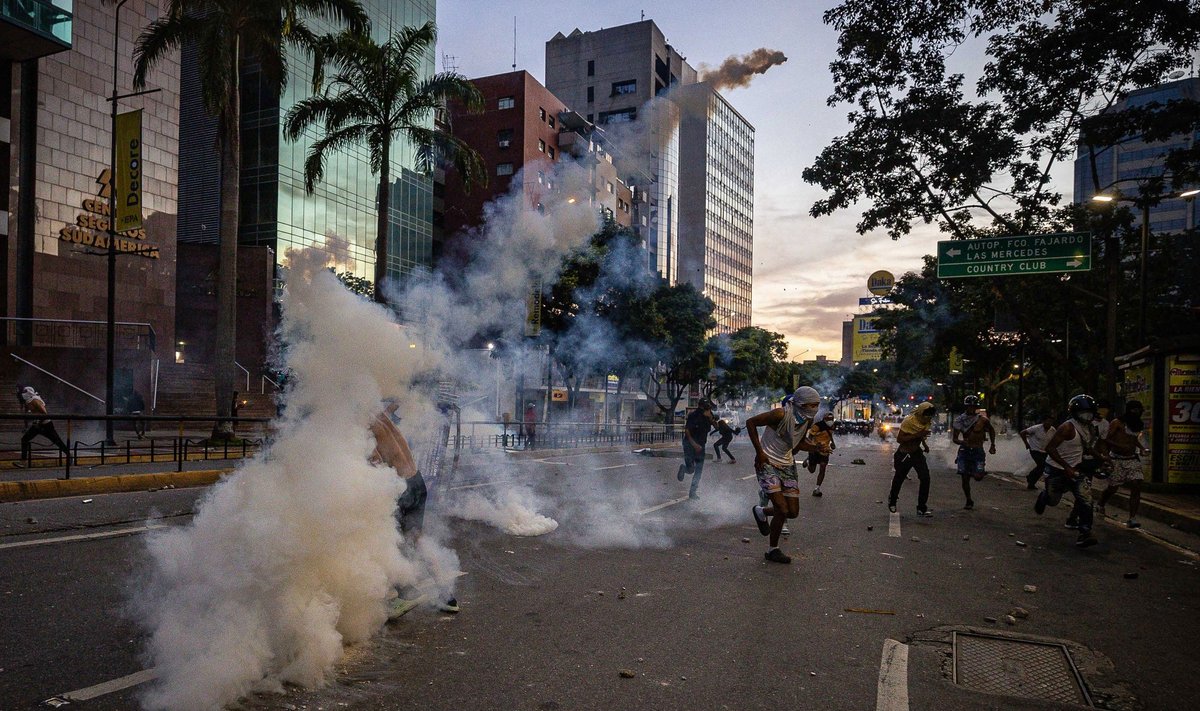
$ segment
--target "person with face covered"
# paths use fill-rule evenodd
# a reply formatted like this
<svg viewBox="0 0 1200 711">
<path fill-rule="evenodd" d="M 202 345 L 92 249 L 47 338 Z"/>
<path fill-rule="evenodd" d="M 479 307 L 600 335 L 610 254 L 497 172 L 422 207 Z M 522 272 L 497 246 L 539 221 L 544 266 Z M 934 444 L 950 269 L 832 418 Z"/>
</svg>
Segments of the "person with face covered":
<svg viewBox="0 0 1200 711">
<path fill-rule="evenodd" d="M 799 510 L 799 488 L 796 470 L 795 454 L 801 451 L 818 451 L 828 456 L 830 450 L 809 440 L 807 436 L 820 407 L 820 395 L 813 387 L 802 386 L 784 400 L 783 406 L 751 417 L 746 423 L 747 432 L 756 452 L 755 469 L 761 492 L 767 495 L 770 502 L 769 506 L 755 505 L 751 512 L 761 533 L 769 538 L 769 546 L 765 556 L 767 561 L 788 564 L 792 560 L 779 549 L 778 544 L 786 519 L 797 518 Z M 761 439 L 758 431 L 760 427 L 764 429 Z"/>
<path fill-rule="evenodd" d="M 1093 423 L 1096 414 L 1096 403 L 1090 396 L 1083 394 L 1071 398 L 1068 407 L 1068 419 L 1059 426 L 1046 446 L 1048 458 L 1044 491 L 1040 492 L 1035 505 L 1035 512 L 1041 516 L 1048 506 L 1056 506 L 1064 493 L 1071 492 L 1074 501 L 1071 516 L 1077 523 L 1079 535 L 1075 544 L 1080 547 L 1088 547 L 1097 544 L 1097 539 L 1092 535 L 1093 513 L 1092 504 L 1084 491 L 1085 473 L 1079 468 L 1084 459 L 1085 452 L 1094 451 L 1099 436 Z"/>
<path fill-rule="evenodd" d="M 1140 456 L 1148 451 L 1139 438 L 1146 429 L 1143 420 L 1144 406 L 1136 400 L 1129 400 L 1125 405 L 1125 412 L 1110 421 L 1104 441 L 1112 463 L 1112 470 L 1107 482 L 1107 486 L 1101 495 L 1098 507 L 1101 516 L 1105 516 L 1105 506 L 1109 500 L 1122 485 L 1128 485 L 1130 490 L 1129 501 L 1129 516 L 1125 524 L 1128 528 L 1138 528 L 1142 525 L 1136 519 L 1140 506 L 1141 483 L 1144 479 L 1143 468 Z"/>
<path fill-rule="evenodd" d="M 960 446 L 956 460 L 957 471 L 961 478 L 962 488 L 966 498 L 964 510 L 973 510 L 974 506 L 971 490 L 971 480 L 981 481 L 986 475 L 985 465 L 986 457 L 983 447 L 984 440 L 990 436 L 990 454 L 996 454 L 995 440 L 996 433 L 988 417 L 978 412 L 979 408 L 979 398 L 973 395 L 967 395 L 963 402 L 965 410 L 954 419 L 952 426 L 952 442 Z"/>
<path fill-rule="evenodd" d="M 811 442 L 819 447 L 819 451 L 809 451 L 805 464 L 810 473 L 819 471 L 816 485 L 811 496 L 818 497 L 824 496 L 821 489 L 825 476 L 830 454 L 822 453 L 827 450 L 831 453 L 836 447 L 836 443 L 833 438 L 834 423 L 835 419 L 832 412 L 827 412 L 824 417 L 809 429 L 808 437 Z"/>
<path fill-rule="evenodd" d="M 42 436 L 58 447 L 65 456 L 69 456 L 69 448 L 58 434 L 51 420 L 45 417 L 40 417 L 48 414 L 46 403 L 32 386 L 18 387 L 18 398 L 23 409 L 27 412 L 38 416 L 24 434 L 21 439 L 21 459 L 28 462 L 31 457 L 31 443 L 34 438 Z"/>
<path fill-rule="evenodd" d="M 919 481 L 917 512 L 920 517 L 932 517 L 932 512 L 927 506 L 930 484 L 930 477 L 928 465 L 925 455 L 929 450 L 927 439 L 931 433 L 933 419 L 937 411 L 931 402 L 923 402 L 917 406 L 911 414 L 904 419 L 897 434 L 898 448 L 893 458 L 895 472 L 888 499 L 889 512 L 895 513 L 899 494 L 909 472 L 915 468 Z"/>
<path fill-rule="evenodd" d="M 686 418 L 682 442 L 682 449 L 684 461 L 677 470 L 677 480 L 682 482 L 688 474 L 692 475 L 689 492 L 689 499 L 699 499 L 697 491 L 702 475 L 706 454 L 706 444 L 710 430 L 714 424 L 712 403 L 707 399 L 701 399 L 697 407 Z"/>
</svg>

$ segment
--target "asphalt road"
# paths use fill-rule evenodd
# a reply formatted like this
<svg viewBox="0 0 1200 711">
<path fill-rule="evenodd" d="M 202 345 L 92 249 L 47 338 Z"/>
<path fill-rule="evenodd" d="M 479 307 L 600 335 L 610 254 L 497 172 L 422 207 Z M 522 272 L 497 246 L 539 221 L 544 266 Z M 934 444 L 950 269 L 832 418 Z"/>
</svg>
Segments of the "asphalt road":
<svg viewBox="0 0 1200 711">
<path fill-rule="evenodd" d="M 707 463 L 698 501 L 674 477 L 679 460 L 620 453 L 560 456 L 464 467 L 454 485 L 457 495 L 512 491 L 517 483 L 528 486 L 560 528 L 544 537 L 513 537 L 484 522 L 449 519 L 445 542 L 458 552 L 463 572 L 457 591 L 463 612 L 452 616 L 421 608 L 385 629 L 373 642 L 349 651 L 333 682 L 324 688 L 253 697 L 241 705 L 253 709 L 874 709 L 1043 709 L 1063 706 L 969 691 L 950 681 L 950 631 L 969 628 L 1064 641 L 1100 708 L 1191 709 L 1200 691 L 1192 645 L 1200 638 L 1200 571 L 1194 555 L 1107 522 L 1098 527 L 1099 546 L 1079 551 L 1062 525 L 1066 507 L 1035 517 L 1031 492 L 1001 476 L 975 484 L 976 511 L 964 512 L 958 478 L 947 470 L 948 444 L 934 457 L 932 520 L 915 517 L 916 480 L 901 493 L 898 537 L 885 506 L 891 447 L 874 441 L 843 441 L 830 467 L 820 499 L 809 495 L 815 475 L 802 475 L 801 515 L 782 547 L 795 559 L 789 567 L 762 561 L 766 546 L 749 515 L 756 496 L 747 441 L 741 436 L 733 448 L 739 464 Z M 46 699 L 140 672 L 141 633 L 126 605 L 144 559 L 143 526 L 185 524 L 201 490 L 169 490 L 0 505 L 0 709 L 33 709 Z M 80 709 L 134 709 L 139 686 L 71 704 Z M 893 662 L 880 682 L 886 640 L 897 640 L 907 654 L 907 673 Z M 1003 617 L 1018 606 L 1029 615 L 1008 626 Z M 445 495 L 429 516 L 454 505 Z"/>
</svg>

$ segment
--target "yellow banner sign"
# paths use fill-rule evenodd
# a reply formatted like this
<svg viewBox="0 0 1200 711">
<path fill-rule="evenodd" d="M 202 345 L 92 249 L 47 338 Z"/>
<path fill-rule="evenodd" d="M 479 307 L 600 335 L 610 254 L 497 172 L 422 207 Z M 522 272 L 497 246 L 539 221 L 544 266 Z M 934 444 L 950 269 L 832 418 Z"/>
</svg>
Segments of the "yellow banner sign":
<svg viewBox="0 0 1200 711">
<path fill-rule="evenodd" d="M 882 359 L 882 347 L 878 344 L 879 334 L 875 327 L 876 317 L 856 316 L 852 338 L 852 358 L 854 362 Z"/>
<path fill-rule="evenodd" d="M 142 228 L 142 142 L 141 138 L 142 110 L 138 110 L 119 114 L 116 118 L 116 176 L 115 225 L 117 233 Z"/>
</svg>

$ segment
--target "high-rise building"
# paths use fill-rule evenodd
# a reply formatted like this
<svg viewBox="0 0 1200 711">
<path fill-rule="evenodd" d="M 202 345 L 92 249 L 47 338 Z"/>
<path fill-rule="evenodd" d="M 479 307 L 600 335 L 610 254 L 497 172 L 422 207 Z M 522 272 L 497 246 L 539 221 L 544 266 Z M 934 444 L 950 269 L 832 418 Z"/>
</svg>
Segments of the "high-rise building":
<svg viewBox="0 0 1200 711">
<path fill-rule="evenodd" d="M 729 333 L 751 325 L 753 246 L 754 128 L 710 84 L 702 82 L 677 88 L 674 94 L 680 109 L 680 191 L 683 196 L 679 210 L 679 280 L 691 283 L 715 303 L 716 333 Z"/>
<path fill-rule="evenodd" d="M 449 175 L 446 183 L 443 215 L 446 235 L 452 237 L 482 222 L 484 204 L 500 196 L 519 193 L 525 209 L 541 209 L 543 197 L 555 188 L 555 169 L 563 160 L 573 160 L 588 170 L 592 188 L 589 193 L 577 197 L 587 200 L 620 225 L 631 225 L 631 190 L 618 176 L 611 154 L 607 152 L 595 127 L 565 105 L 527 72 L 523 70 L 471 80 L 483 96 L 483 111 L 470 114 L 457 105 L 450 107 L 450 124 L 455 135 L 480 153 L 489 184 L 466 190 L 456 174 Z M 514 189 L 513 180 L 521 180 L 520 191 Z"/>
<path fill-rule="evenodd" d="M 1093 178 L 1090 154 L 1086 145 L 1080 145 L 1075 163 L 1074 180 L 1075 203 L 1087 203 L 1096 193 L 1096 180 L 1100 188 L 1099 192 L 1110 192 L 1114 189 L 1121 190 L 1129 196 L 1137 195 L 1138 181 L 1164 175 L 1165 167 L 1162 161 L 1168 152 L 1182 148 L 1195 148 L 1200 140 L 1200 131 L 1189 134 L 1178 134 L 1165 141 L 1146 142 L 1139 136 L 1132 136 L 1112 147 L 1099 150 L 1096 155 L 1096 179 Z M 1200 101 L 1200 78 L 1189 77 L 1175 80 L 1133 92 L 1127 98 L 1113 106 L 1111 111 L 1117 112 L 1153 103 L 1164 104 L 1173 100 Z M 1150 230 L 1156 233 L 1176 232 L 1199 228 L 1197 200 L 1167 199 L 1150 208 Z M 1140 227 L 1140 213 L 1134 215 Z"/>
<path fill-rule="evenodd" d="M 112 128 L 108 98 L 113 91 L 114 41 L 118 93 L 132 91 L 132 49 L 141 30 L 158 16 L 160 2 L 126 3 L 116 27 L 114 6 L 101 0 L 25 0 L 0 3 L 0 211 L 0 348 L 4 348 L 0 384 L 8 387 L 16 376 L 47 393 L 56 412 L 96 412 L 104 409 L 108 267 L 107 257 Z M 118 111 L 141 110 L 142 228 L 117 234 L 114 379 L 118 399 L 134 386 L 147 393 L 151 363 L 169 352 L 173 336 L 176 279 L 175 252 L 179 69 L 177 58 L 167 56 L 148 78 L 148 88 L 159 91 L 120 100 Z M 10 354 L 37 366 L 20 364 Z"/>
<path fill-rule="evenodd" d="M 327 252 L 330 267 L 369 279 L 374 277 L 378 176 L 371 171 L 366 145 L 327 155 L 324 179 L 309 196 L 304 188 L 304 161 L 313 142 L 321 135 L 319 127 L 312 129 L 294 143 L 283 139 L 282 122 L 289 109 L 311 91 L 311 56 L 289 49 L 287 85 L 281 95 L 253 61 L 242 67 L 242 148 L 239 243 L 272 247 L 280 264 L 286 261 L 288 249 L 314 247 Z M 181 117 L 181 168 L 179 238 L 181 242 L 217 243 L 219 219 L 219 157 L 213 149 L 217 121 L 203 110 L 198 69 L 194 48 L 183 49 Z M 402 137 L 391 145 L 392 182 L 389 199 L 388 276 L 398 280 L 415 270 L 428 269 L 432 263 L 433 179 L 416 170 L 416 148 Z M 376 41 L 384 41 L 390 32 L 405 26 L 419 26 L 436 18 L 436 0 L 363 0 Z M 425 77 L 435 72 L 434 48 L 430 46 L 420 66 Z M 336 29 L 320 20 L 310 22 L 317 32 Z"/>
<path fill-rule="evenodd" d="M 558 32 L 546 45 L 546 88 L 589 121 L 603 127 L 622 150 L 618 168 L 630 185 L 635 186 L 634 225 L 645 242 L 652 262 L 650 266 L 672 285 L 679 280 L 679 213 L 681 198 L 679 179 L 680 139 L 679 106 L 664 97 L 673 86 L 696 83 L 696 70 L 669 44 L 655 22 L 648 20 L 592 32 L 572 31 L 568 36 Z"/>
</svg>

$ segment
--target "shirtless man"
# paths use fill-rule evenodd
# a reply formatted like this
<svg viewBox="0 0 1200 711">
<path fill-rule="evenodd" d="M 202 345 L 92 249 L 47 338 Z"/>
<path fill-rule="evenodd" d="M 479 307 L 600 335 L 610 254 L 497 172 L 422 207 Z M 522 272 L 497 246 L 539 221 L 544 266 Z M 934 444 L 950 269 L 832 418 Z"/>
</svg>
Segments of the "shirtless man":
<svg viewBox="0 0 1200 711">
<path fill-rule="evenodd" d="M 957 469 L 962 481 L 962 488 L 966 498 L 964 510 L 973 510 L 974 504 L 971 493 L 971 479 L 981 480 L 986 476 L 985 465 L 986 458 L 983 448 L 985 439 L 990 437 L 990 454 L 996 454 L 995 440 L 996 433 L 988 418 L 979 412 L 979 398 L 973 395 L 969 395 L 964 398 L 965 411 L 954 418 L 952 439 L 954 444 L 960 445 L 956 461 Z"/>
<path fill-rule="evenodd" d="M 401 531 L 410 543 L 415 544 L 420 536 L 428 493 L 425 481 L 417 467 L 407 442 L 391 419 L 399 405 L 391 401 L 382 413 L 377 414 L 369 427 L 377 443 L 369 460 L 374 464 L 383 464 L 392 468 L 406 482 L 406 488 L 397 501 L 397 517 Z M 452 595 L 440 603 L 438 608 L 445 612 L 459 612 L 459 605 Z M 402 607 L 407 603 L 402 596 L 393 601 L 394 606 Z"/>
<path fill-rule="evenodd" d="M 1141 455 L 1149 452 L 1139 438 L 1145 429 L 1143 420 L 1144 406 L 1136 400 L 1129 400 L 1126 404 L 1124 413 L 1110 421 L 1104 441 L 1112 463 L 1112 471 L 1099 501 L 1098 510 L 1101 516 L 1105 516 L 1105 505 L 1122 484 L 1129 485 L 1129 517 L 1125 524 L 1128 528 L 1138 528 L 1142 525 L 1136 519 L 1140 505 L 1141 484 L 1144 479 Z"/>
<path fill-rule="evenodd" d="M 792 560 L 777 547 L 786 519 L 797 518 L 799 510 L 799 490 L 795 459 L 795 454 L 801 451 L 822 451 L 822 447 L 807 440 L 806 435 L 814 420 L 820 405 L 820 395 L 813 387 L 802 386 L 784 400 L 783 406 L 751 417 L 746 423 L 747 432 L 756 452 L 755 467 L 760 490 L 768 496 L 771 505 L 765 507 L 757 504 L 751 510 L 761 534 L 769 536 L 769 547 L 765 557 L 768 561 L 787 564 Z M 762 439 L 757 430 L 764 427 Z M 828 447 L 822 452 L 827 455 Z"/>
</svg>

